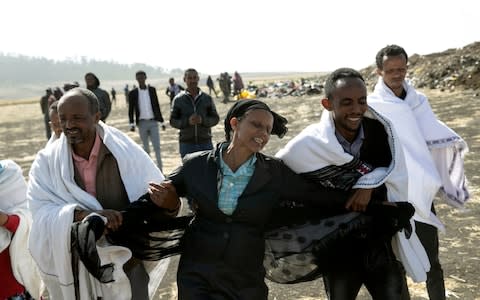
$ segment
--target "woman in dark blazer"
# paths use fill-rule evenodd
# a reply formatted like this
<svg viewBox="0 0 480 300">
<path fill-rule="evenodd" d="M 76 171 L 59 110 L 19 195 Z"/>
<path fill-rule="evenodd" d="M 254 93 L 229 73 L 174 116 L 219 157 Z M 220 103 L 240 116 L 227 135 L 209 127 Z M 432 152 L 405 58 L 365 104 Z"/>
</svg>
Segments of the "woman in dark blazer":
<svg viewBox="0 0 480 300">
<path fill-rule="evenodd" d="M 265 271 L 263 265 L 265 246 L 264 233 L 272 212 L 282 202 L 290 200 L 299 200 L 325 213 L 332 213 L 342 211 L 348 196 L 343 192 L 317 187 L 305 181 L 277 159 L 259 153 L 269 141 L 271 133 L 282 137 L 286 132 L 286 120 L 272 111 L 265 103 L 255 100 L 245 100 L 235 103 L 228 113 L 225 122 L 226 142 L 220 143 L 213 150 L 194 153 L 185 157 L 183 164 L 169 176 L 171 183 L 151 184 L 150 189 L 153 202 L 159 201 L 155 192 L 164 189 L 175 189 L 178 196 L 188 198 L 195 215 L 182 240 L 182 251 L 177 275 L 178 299 L 267 299 L 268 290 L 264 281 Z"/>
</svg>

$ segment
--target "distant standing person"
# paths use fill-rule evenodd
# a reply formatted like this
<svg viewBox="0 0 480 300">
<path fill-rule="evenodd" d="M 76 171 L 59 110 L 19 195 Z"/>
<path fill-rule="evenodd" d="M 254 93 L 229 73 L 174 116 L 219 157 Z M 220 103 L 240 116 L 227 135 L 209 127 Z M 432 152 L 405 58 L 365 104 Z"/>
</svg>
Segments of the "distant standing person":
<svg viewBox="0 0 480 300">
<path fill-rule="evenodd" d="M 91 73 L 87 73 L 85 76 L 86 87 L 96 95 L 99 103 L 99 108 L 101 116 L 100 119 L 105 122 L 111 110 L 111 103 L 110 98 L 108 92 L 100 88 L 100 82 L 98 78 L 95 74 Z"/>
<path fill-rule="evenodd" d="M 125 99 L 127 106 L 128 104 L 128 98 L 129 90 L 129 86 L 127 83 L 124 88 Z"/>
<path fill-rule="evenodd" d="M 172 102 L 176 95 L 177 95 L 182 91 L 185 89 L 182 86 L 175 83 L 174 78 L 170 78 L 169 81 L 169 85 L 167 88 L 165 92 L 168 97 L 169 95 L 170 102 L 170 106 L 172 106 Z"/>
<path fill-rule="evenodd" d="M 150 153 L 149 140 L 150 138 L 156 156 L 157 164 L 160 170 L 162 170 L 162 165 L 160 145 L 160 138 L 158 126 L 158 122 L 161 122 L 162 130 L 166 129 L 164 122 L 155 88 L 149 85 L 147 86 L 145 82 L 147 78 L 145 71 L 138 71 L 136 74 L 136 79 L 139 85 L 139 88 L 135 88 L 130 92 L 128 97 L 129 107 L 129 112 L 128 110 L 131 131 L 135 131 L 135 124 L 138 125 L 140 137 L 142 141 L 144 150 L 149 154 Z"/>
<path fill-rule="evenodd" d="M 218 97 L 216 90 L 215 91 L 214 83 L 210 75 L 209 75 L 206 82 L 207 86 L 209 89 L 209 95 L 211 95 L 212 89 L 215 94 L 215 97 Z"/>
<path fill-rule="evenodd" d="M 228 103 L 231 92 L 231 76 L 226 72 L 220 74 L 219 81 L 220 88 L 224 96 L 223 104 L 224 103 Z"/>
<path fill-rule="evenodd" d="M 233 78 L 234 88 L 234 95 L 239 95 L 240 93 L 244 88 L 244 86 L 242 78 L 238 72 L 236 71 L 235 70 Z"/>
<path fill-rule="evenodd" d="M 116 89 L 115 91 L 114 87 L 112 87 L 111 92 L 112 101 L 115 106 L 116 104 Z"/>
<path fill-rule="evenodd" d="M 50 87 L 45 90 L 45 95 L 41 97 L 40 102 L 42 113 L 44 116 L 44 121 L 46 133 L 47 140 L 50 138 L 51 134 L 51 129 L 49 123 L 49 115 L 48 110 L 49 106 L 48 102 L 50 97 L 54 95 Z"/>
<path fill-rule="evenodd" d="M 184 76 L 184 81 L 187 86 L 186 91 L 175 98 L 172 104 L 170 118 L 170 123 L 172 127 L 179 129 L 179 151 L 182 158 L 189 153 L 205 150 L 209 150 L 213 148 L 212 140 L 211 127 L 215 126 L 219 121 L 219 116 L 212 98 L 208 95 L 202 92 L 198 86 L 199 79 L 198 72 L 194 69 L 186 69 Z"/>
</svg>

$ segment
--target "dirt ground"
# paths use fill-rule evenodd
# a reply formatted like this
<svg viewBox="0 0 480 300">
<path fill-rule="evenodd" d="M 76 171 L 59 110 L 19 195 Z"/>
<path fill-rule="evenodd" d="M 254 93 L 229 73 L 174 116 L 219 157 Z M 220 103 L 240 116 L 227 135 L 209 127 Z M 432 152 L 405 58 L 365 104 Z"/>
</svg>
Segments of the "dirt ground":
<svg viewBox="0 0 480 300">
<path fill-rule="evenodd" d="M 469 145 L 470 151 L 466 157 L 466 170 L 470 183 L 470 191 L 474 195 L 464 210 L 454 209 L 439 201 L 436 203 L 438 214 L 445 224 L 447 229 L 445 233 L 440 234 L 440 254 L 445 276 L 445 280 L 449 299 L 480 299 L 480 251 L 480 200 L 478 193 L 480 186 L 480 129 L 480 98 L 477 91 L 445 92 L 426 90 L 433 108 L 437 115 L 464 138 Z M 13 159 L 23 168 L 24 174 L 28 178 L 28 171 L 37 151 L 43 147 L 46 142 L 44 125 L 39 103 L 20 103 L 16 104 L 0 102 L 0 117 L 2 124 L 0 128 L 0 151 L 3 159 Z M 282 139 L 272 137 L 264 152 L 272 155 L 291 138 L 309 124 L 319 120 L 321 109 L 319 96 L 289 97 L 264 100 L 275 110 L 289 119 L 289 133 Z M 293 285 L 279 285 L 268 282 L 270 289 L 270 299 L 282 300 L 299 299 L 325 299 L 322 280 L 313 282 Z M 167 174 L 180 164 L 176 129 L 168 127 L 166 131 L 161 131 L 161 145 L 164 170 Z M 128 132 L 127 110 L 124 98 L 120 94 L 107 123 L 124 131 L 136 141 L 140 142 L 137 132 Z M 173 258 L 168 274 L 157 292 L 155 299 L 176 299 L 175 275 L 177 258 Z M 409 287 L 412 299 L 428 299 L 423 283 L 416 284 L 409 281 Z M 169 116 L 169 101 L 164 95 L 160 95 L 161 108 L 165 118 Z M 219 113 L 222 119 L 231 104 L 223 104 L 219 99 L 215 99 Z M 214 128 L 214 142 L 222 141 L 223 136 L 222 123 Z M 358 299 L 369 299 L 368 293 L 363 289 Z"/>
</svg>

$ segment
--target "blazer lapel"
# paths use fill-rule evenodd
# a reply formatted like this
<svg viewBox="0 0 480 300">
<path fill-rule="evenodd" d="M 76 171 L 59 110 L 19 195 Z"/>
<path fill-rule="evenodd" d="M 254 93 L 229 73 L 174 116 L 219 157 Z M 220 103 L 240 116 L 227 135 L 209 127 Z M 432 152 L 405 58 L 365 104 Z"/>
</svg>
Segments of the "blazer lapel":
<svg viewBox="0 0 480 300">
<path fill-rule="evenodd" d="M 270 181 L 271 176 L 268 165 L 265 161 L 265 159 L 262 155 L 258 155 L 256 164 L 254 172 L 242 195 L 248 195 L 254 193 L 259 189 L 263 187 L 266 183 Z"/>
</svg>

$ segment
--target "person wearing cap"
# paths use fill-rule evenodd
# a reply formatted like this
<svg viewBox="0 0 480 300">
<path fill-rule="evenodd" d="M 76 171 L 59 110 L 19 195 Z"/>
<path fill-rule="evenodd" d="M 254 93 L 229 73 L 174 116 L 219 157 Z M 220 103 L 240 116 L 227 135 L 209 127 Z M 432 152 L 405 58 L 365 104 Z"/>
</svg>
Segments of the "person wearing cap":
<svg viewBox="0 0 480 300">
<path fill-rule="evenodd" d="M 128 112 L 131 132 L 135 130 L 135 123 L 139 129 L 139 134 L 142 141 L 144 150 L 149 154 L 150 152 L 149 140 L 150 140 L 154 149 L 158 167 L 162 171 L 162 164 L 160 142 L 160 138 L 158 126 L 159 121 L 161 124 L 162 130 L 165 130 L 164 119 L 162 115 L 156 90 L 155 88 L 145 83 L 147 77 L 145 71 L 138 71 L 136 74 L 136 79 L 140 87 L 132 89 L 129 94 L 129 108 Z"/>
<path fill-rule="evenodd" d="M 279 160 L 265 155 L 260 152 L 268 142 L 272 134 L 281 137 L 287 132 L 286 119 L 272 111 L 265 103 L 257 100 L 244 100 L 233 104 L 224 121 L 226 141 L 217 144 L 215 148 L 186 155 L 182 165 L 168 176 L 168 180 L 160 184 L 150 183 L 151 198 L 154 203 L 161 202 L 161 193 L 167 191 L 176 191 L 177 195 L 188 199 L 194 212 L 195 217 L 186 230 L 182 241 L 182 251 L 177 275 L 178 299 L 267 299 L 268 289 L 264 281 L 265 271 L 263 264 L 265 249 L 264 233 L 273 211 L 283 200 L 300 199 L 304 203 L 310 203 L 321 212 L 342 210 L 347 198 L 345 193 L 313 185 L 294 173 Z"/>
</svg>

